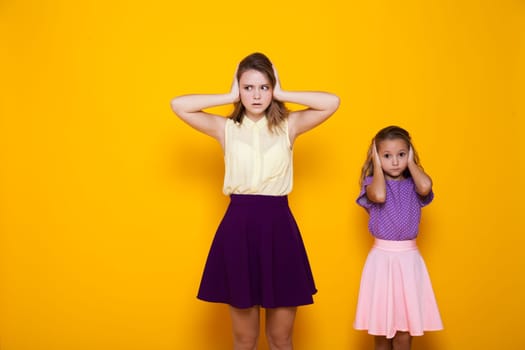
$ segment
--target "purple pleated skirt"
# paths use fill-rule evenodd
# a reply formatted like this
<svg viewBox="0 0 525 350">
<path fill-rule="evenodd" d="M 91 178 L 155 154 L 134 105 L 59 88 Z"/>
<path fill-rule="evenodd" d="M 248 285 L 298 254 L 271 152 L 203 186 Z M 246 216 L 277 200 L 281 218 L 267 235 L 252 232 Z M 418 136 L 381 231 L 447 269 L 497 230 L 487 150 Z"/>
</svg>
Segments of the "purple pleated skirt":
<svg viewBox="0 0 525 350">
<path fill-rule="evenodd" d="M 286 307 L 313 304 L 312 296 L 317 291 L 314 282 L 306 251 L 297 225 L 288 205 L 288 196 L 246 195 L 232 194 L 229 206 L 213 240 L 204 270 L 197 298 L 205 301 L 225 303 L 241 309 L 259 305 L 266 308 Z"/>
</svg>

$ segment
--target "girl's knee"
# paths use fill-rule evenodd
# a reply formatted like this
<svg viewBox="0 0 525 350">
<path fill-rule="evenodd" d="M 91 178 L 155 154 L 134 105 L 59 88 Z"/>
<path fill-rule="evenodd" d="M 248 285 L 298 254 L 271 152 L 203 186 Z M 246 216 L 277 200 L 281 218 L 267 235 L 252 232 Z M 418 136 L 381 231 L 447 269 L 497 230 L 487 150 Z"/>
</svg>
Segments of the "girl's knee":
<svg viewBox="0 0 525 350">
<path fill-rule="evenodd" d="M 411 346 L 411 342 L 412 338 L 409 332 L 397 332 L 394 338 L 393 339 L 393 349 L 396 350 L 409 350 Z"/>
</svg>

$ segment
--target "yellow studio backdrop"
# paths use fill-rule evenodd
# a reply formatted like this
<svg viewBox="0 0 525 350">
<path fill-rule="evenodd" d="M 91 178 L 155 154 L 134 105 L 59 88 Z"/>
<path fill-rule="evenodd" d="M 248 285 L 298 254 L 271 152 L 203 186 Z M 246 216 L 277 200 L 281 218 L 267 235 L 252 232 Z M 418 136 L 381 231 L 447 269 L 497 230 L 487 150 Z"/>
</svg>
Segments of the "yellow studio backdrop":
<svg viewBox="0 0 525 350">
<path fill-rule="evenodd" d="M 298 139 L 295 145 L 295 186 L 289 202 L 302 230 L 319 291 L 313 305 L 299 309 L 294 337 L 297 350 L 372 349 L 372 337 L 352 329 L 361 270 L 372 241 L 366 229 L 366 212 L 355 204 L 359 173 L 371 137 L 383 126 L 397 124 L 411 131 L 424 167 L 434 180 L 435 202 L 424 209 L 419 243 L 431 276 L 446 330 L 414 339 L 414 350 L 524 349 L 522 332 L 525 309 L 523 202 L 525 87 L 525 2 L 517 0 L 298 1 L 235 2 L 126 1 L 2 0 L 0 4 L 0 350 L 203 350 L 232 348 L 228 307 L 200 302 L 195 297 L 211 239 L 229 201 L 221 192 L 223 169 L 221 148 L 214 140 L 189 128 L 173 115 L 168 105 L 172 97 L 188 93 L 227 93 L 237 62 L 254 51 L 266 52 L 278 69 L 285 90 L 329 90 L 341 96 L 341 108 L 328 122 Z M 229 106 L 218 110 L 228 114 Z"/>
</svg>

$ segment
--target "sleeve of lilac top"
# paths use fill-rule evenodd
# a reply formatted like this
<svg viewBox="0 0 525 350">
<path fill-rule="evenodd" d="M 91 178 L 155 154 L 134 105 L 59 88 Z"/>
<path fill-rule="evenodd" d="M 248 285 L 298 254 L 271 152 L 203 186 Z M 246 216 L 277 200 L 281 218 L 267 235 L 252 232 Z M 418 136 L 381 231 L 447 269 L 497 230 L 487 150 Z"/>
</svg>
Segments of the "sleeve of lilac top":
<svg viewBox="0 0 525 350">
<path fill-rule="evenodd" d="M 370 201 L 367 197 L 366 192 L 366 186 L 368 186 L 372 181 L 372 177 L 370 176 L 364 179 L 360 194 L 359 195 L 356 201 L 357 204 L 365 208 L 365 209 L 369 209 L 374 203 Z"/>
<path fill-rule="evenodd" d="M 431 191 L 431 192 L 427 194 L 427 195 L 423 197 L 418 195 L 420 206 L 423 207 L 429 204 L 433 201 L 434 197 L 434 194 L 432 190 Z"/>
</svg>

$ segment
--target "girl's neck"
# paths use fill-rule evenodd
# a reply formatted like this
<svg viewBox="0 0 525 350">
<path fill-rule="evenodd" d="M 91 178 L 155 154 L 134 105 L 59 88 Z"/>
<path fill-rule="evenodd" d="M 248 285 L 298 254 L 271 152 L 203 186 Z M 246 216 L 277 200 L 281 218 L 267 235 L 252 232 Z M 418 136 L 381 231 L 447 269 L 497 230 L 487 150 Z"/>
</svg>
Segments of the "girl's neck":
<svg viewBox="0 0 525 350">
<path fill-rule="evenodd" d="M 392 177 L 385 174 L 385 180 L 392 181 L 401 181 L 406 179 L 406 177 L 402 175 L 401 175 L 397 177 Z"/>
</svg>

